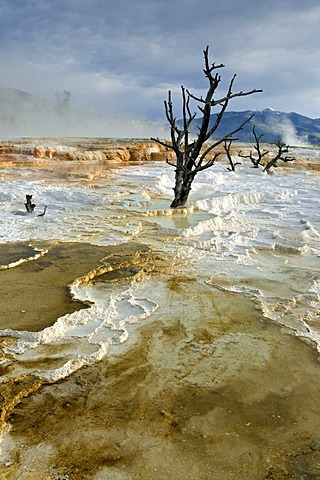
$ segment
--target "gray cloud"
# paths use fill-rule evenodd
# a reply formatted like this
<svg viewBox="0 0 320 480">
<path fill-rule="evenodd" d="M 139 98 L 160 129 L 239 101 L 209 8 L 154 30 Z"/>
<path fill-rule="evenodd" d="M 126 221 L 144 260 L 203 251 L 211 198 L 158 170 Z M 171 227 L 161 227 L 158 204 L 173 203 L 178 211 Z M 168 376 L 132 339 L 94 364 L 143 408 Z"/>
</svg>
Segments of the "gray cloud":
<svg viewBox="0 0 320 480">
<path fill-rule="evenodd" d="M 317 0 L 272 0 L 258 3 L 252 0 L 170 0 L 137 0 L 131 4 L 124 0 L 0 0 L 0 52 L 1 72 L 0 85 L 17 88 L 52 99 L 55 92 L 66 89 L 72 92 L 72 105 L 102 112 L 154 119 L 164 118 L 163 104 L 168 88 L 178 92 L 181 84 L 198 93 L 207 86 L 202 71 L 203 62 L 202 51 L 209 44 L 212 60 L 226 65 L 222 72 L 222 85 L 226 86 L 232 75 L 237 72 L 236 88 L 240 90 L 263 88 L 264 93 L 233 102 L 229 109 L 268 107 L 286 111 L 294 111 L 313 117 L 320 117 L 320 68 L 319 33 L 320 7 Z"/>
</svg>

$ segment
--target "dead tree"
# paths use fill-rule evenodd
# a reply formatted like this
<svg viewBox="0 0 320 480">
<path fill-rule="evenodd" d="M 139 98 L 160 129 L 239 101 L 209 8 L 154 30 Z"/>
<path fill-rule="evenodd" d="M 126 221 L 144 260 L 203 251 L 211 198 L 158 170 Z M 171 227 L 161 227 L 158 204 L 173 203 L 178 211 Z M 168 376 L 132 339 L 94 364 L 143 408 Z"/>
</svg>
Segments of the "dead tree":
<svg viewBox="0 0 320 480">
<path fill-rule="evenodd" d="M 294 159 L 296 158 L 287 156 L 283 157 L 283 153 L 288 153 L 289 149 L 289 146 L 284 144 L 285 143 L 278 142 L 277 145 L 278 150 L 276 155 L 272 159 L 268 161 L 264 167 L 264 171 L 268 173 L 271 173 L 271 168 L 274 167 L 278 167 L 278 166 L 277 162 L 280 160 L 286 162 L 284 163 L 290 162 L 296 160 Z"/>
<path fill-rule="evenodd" d="M 71 107 L 70 106 L 71 92 L 66 90 L 64 90 L 63 93 L 59 92 L 56 92 L 54 96 L 54 101 L 57 108 L 57 109 L 62 110 L 66 110 Z"/>
<path fill-rule="evenodd" d="M 26 197 L 26 201 L 25 206 L 28 213 L 33 213 L 36 205 L 32 203 L 32 195 L 28 195 L 27 193 Z"/>
<path fill-rule="evenodd" d="M 184 207 L 186 205 L 193 181 L 197 173 L 213 166 L 216 160 L 222 153 L 213 151 L 221 144 L 229 139 L 237 132 L 241 130 L 251 119 L 253 114 L 235 129 L 207 146 L 203 145 L 214 135 L 219 126 L 230 100 L 236 97 L 246 96 L 263 91 L 254 89 L 250 91 L 233 93 L 233 86 L 236 74 L 231 79 L 227 93 L 222 97 L 214 98 L 222 77 L 215 71 L 224 67 L 223 64 L 209 64 L 209 46 L 204 51 L 204 74 L 209 83 L 205 97 L 198 97 L 192 94 L 182 86 L 182 127 L 174 115 L 171 91 L 168 92 L 168 100 L 164 102 L 166 118 L 169 124 L 171 133 L 171 142 L 162 141 L 158 138 L 151 139 L 173 151 L 177 162 L 172 162 L 167 159 L 167 163 L 175 168 L 174 199 L 171 204 L 172 208 Z M 202 115 L 202 119 L 195 139 L 191 139 L 190 128 L 197 114 L 191 112 L 190 103 L 191 98 L 195 101 Z M 211 112 L 213 107 L 220 107 L 212 124 Z M 208 159 L 209 154 L 213 155 Z"/>
<path fill-rule="evenodd" d="M 265 156 L 270 152 L 268 151 L 262 151 L 260 145 L 260 140 L 264 134 L 261 134 L 258 136 L 255 130 L 255 124 L 253 127 L 253 134 L 256 142 L 253 148 L 257 151 L 255 156 L 251 150 L 249 155 L 243 155 L 239 150 L 238 156 L 242 158 L 248 158 L 250 159 L 252 163 L 254 168 L 258 168 L 259 167 L 264 156 Z"/>
<path fill-rule="evenodd" d="M 26 201 L 25 206 L 28 213 L 34 213 L 34 210 L 36 206 L 33 202 L 32 204 L 32 195 L 28 195 L 27 193 L 26 197 Z M 41 217 L 45 215 L 47 209 L 47 205 L 45 205 L 44 208 L 43 213 L 37 215 L 37 216 Z"/>
<path fill-rule="evenodd" d="M 224 144 L 224 148 L 228 159 L 231 166 L 226 168 L 230 171 L 235 171 L 235 167 L 238 165 L 242 165 L 241 164 L 240 162 L 234 162 L 232 155 L 230 150 L 233 139 L 229 140 L 225 139 Z"/>
</svg>

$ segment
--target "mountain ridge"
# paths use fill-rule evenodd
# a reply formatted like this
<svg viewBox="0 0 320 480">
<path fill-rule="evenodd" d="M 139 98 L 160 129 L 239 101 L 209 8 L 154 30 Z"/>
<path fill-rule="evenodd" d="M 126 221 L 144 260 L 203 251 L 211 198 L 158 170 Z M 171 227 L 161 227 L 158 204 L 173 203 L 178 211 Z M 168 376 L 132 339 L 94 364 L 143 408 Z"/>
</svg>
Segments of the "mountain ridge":
<svg viewBox="0 0 320 480">
<path fill-rule="evenodd" d="M 226 111 L 217 130 L 214 134 L 214 138 L 220 138 L 226 135 L 235 129 L 253 114 L 254 115 L 251 121 L 244 125 L 243 129 L 235 134 L 235 138 L 242 142 L 250 142 L 254 141 L 253 132 L 253 126 L 256 126 L 256 133 L 262 136 L 260 142 L 274 143 L 280 141 L 290 145 L 313 144 L 320 144 L 320 118 L 313 119 L 295 112 L 284 112 L 268 108 L 265 109 L 237 111 Z M 192 133 L 196 134 L 201 123 L 201 117 L 196 117 L 193 122 Z M 212 114 L 210 120 L 212 126 L 218 114 Z"/>
</svg>

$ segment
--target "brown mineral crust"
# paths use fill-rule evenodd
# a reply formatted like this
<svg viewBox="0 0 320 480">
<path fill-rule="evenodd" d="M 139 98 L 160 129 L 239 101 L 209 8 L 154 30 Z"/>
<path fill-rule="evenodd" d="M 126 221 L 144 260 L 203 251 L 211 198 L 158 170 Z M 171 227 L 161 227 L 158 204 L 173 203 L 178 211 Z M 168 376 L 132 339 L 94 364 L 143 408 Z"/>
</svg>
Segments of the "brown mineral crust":
<svg viewBox="0 0 320 480">
<path fill-rule="evenodd" d="M 261 319 L 249 300 L 229 293 L 197 291 L 194 300 L 202 315 L 194 323 L 176 315 L 173 309 L 171 318 L 160 314 L 155 321 L 141 328 L 137 341 L 120 355 L 111 355 L 95 365 L 84 368 L 58 383 L 45 385 L 27 396 L 22 396 L 9 418 L 12 426 L 11 436 L 16 445 L 12 452 L 12 464 L 0 467 L 1 478 L 12 480 L 19 478 L 40 480 L 66 478 L 73 480 L 123 479 L 128 480 L 192 480 L 196 477 L 213 480 L 251 480 L 316 478 L 319 474 L 320 448 L 319 424 L 320 392 L 320 377 L 317 351 L 284 330 Z M 172 299 L 179 296 L 186 287 L 182 277 L 172 292 Z M 211 317 L 204 305 L 211 303 Z"/>
<path fill-rule="evenodd" d="M 19 330 L 39 331 L 51 325 L 61 316 L 88 307 L 88 303 L 78 301 L 72 297 L 69 287 L 72 282 L 76 281 L 78 277 L 84 277 L 90 273 L 93 278 L 95 270 L 100 271 L 103 264 L 102 259 L 118 255 L 118 248 L 114 246 L 106 247 L 83 243 L 59 243 L 47 246 L 48 252 L 38 258 L 7 269 L 0 269 L 0 285 L 3 300 L 0 305 L 0 330 L 8 328 Z M 125 268 L 130 268 L 130 257 L 134 262 L 136 252 L 148 250 L 146 246 L 132 243 L 121 247 L 126 259 Z M 0 246 L 0 261 L 2 252 L 6 259 L 10 258 L 7 252 L 11 248 L 6 244 Z M 24 254 L 27 246 L 23 244 L 16 247 L 14 260 L 19 258 L 19 248 Z M 122 269 L 121 255 L 118 259 L 118 265 L 113 265 L 113 270 Z"/>
<path fill-rule="evenodd" d="M 0 145 L 0 163 L 9 160 L 20 163 L 24 161 L 27 165 L 31 163 L 33 158 L 40 160 L 46 160 L 74 162 L 85 162 L 90 163 L 94 162 L 124 164 L 131 162 L 138 162 L 154 160 L 165 160 L 168 156 L 165 147 L 158 145 L 154 142 L 121 141 L 117 141 L 105 143 L 92 140 L 91 144 L 85 142 L 78 144 L 72 141 L 66 142 L 62 138 L 61 143 L 68 143 L 67 148 L 63 148 L 59 145 L 47 147 L 33 145 L 32 141 L 29 145 L 22 143 L 10 143 L 6 145 Z M 172 153 L 169 151 L 169 156 L 172 157 Z"/>
</svg>

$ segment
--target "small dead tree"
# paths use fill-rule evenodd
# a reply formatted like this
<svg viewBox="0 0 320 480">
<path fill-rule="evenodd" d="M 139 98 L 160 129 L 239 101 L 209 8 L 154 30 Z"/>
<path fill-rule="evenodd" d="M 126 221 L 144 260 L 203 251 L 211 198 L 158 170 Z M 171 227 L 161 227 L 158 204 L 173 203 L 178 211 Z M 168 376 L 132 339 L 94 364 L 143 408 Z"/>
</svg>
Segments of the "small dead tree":
<svg viewBox="0 0 320 480">
<path fill-rule="evenodd" d="M 235 162 L 233 159 L 231 152 L 232 139 L 229 140 L 225 139 L 224 142 L 224 147 L 226 154 L 227 157 L 230 164 L 230 165 L 231 166 L 226 168 L 230 171 L 235 171 L 235 167 L 238 165 L 242 165 L 241 164 L 240 162 Z"/>
<path fill-rule="evenodd" d="M 54 96 L 54 101 L 57 108 L 57 109 L 62 110 L 67 110 L 69 107 L 70 109 L 71 92 L 66 90 L 65 89 L 62 93 L 60 92 L 56 92 Z"/>
<path fill-rule="evenodd" d="M 276 154 L 273 158 L 268 161 L 264 167 L 264 171 L 268 173 L 271 173 L 271 168 L 274 167 L 278 167 L 278 166 L 277 162 L 280 160 L 286 162 L 284 163 L 290 162 L 295 160 L 295 158 L 293 157 L 285 156 L 284 158 L 283 154 L 288 153 L 289 149 L 289 146 L 284 144 L 285 143 L 278 142 L 277 145 L 278 150 Z"/>
<path fill-rule="evenodd" d="M 32 204 L 32 195 L 30 195 L 26 194 L 26 201 L 25 206 L 28 213 L 34 213 L 34 210 L 36 206 L 33 202 Z M 46 207 L 45 205 L 43 213 L 36 215 L 40 217 L 41 217 L 45 215 L 47 209 L 47 205 Z"/>
<path fill-rule="evenodd" d="M 219 126 L 230 100 L 236 97 L 246 96 L 263 91 L 254 89 L 250 91 L 233 93 L 233 87 L 236 75 L 231 79 L 227 93 L 222 97 L 214 98 L 222 77 L 215 71 L 224 67 L 223 63 L 218 65 L 209 63 L 209 46 L 204 51 L 204 74 L 209 83 L 205 97 L 198 97 L 192 94 L 182 86 L 182 127 L 177 121 L 174 115 L 171 91 L 168 92 L 168 100 L 164 102 L 166 117 L 170 127 L 171 135 L 171 143 L 162 141 L 158 138 L 151 139 L 173 151 L 177 162 L 172 162 L 167 159 L 167 163 L 175 168 L 175 176 L 174 199 L 171 204 L 171 208 L 183 207 L 186 205 L 193 181 L 197 173 L 213 166 L 217 158 L 221 155 L 221 151 L 214 153 L 214 149 L 242 129 L 245 124 L 251 120 L 252 115 L 232 131 L 205 147 L 204 145 L 213 135 Z M 191 139 L 190 128 L 197 114 L 191 112 L 190 103 L 191 98 L 197 102 L 197 106 L 203 116 L 195 139 Z M 213 107 L 220 107 L 212 125 L 211 112 Z M 208 159 L 209 154 L 213 155 Z"/>
<path fill-rule="evenodd" d="M 28 195 L 27 193 L 26 197 L 26 201 L 25 206 L 28 213 L 33 213 L 36 205 L 33 203 L 32 202 L 32 195 Z"/>
<path fill-rule="evenodd" d="M 265 156 L 270 152 L 268 151 L 262 151 L 260 145 L 260 140 L 264 134 L 257 135 L 256 131 L 255 130 L 255 124 L 253 127 L 253 134 L 256 142 L 253 148 L 255 149 L 256 153 L 255 155 L 251 150 L 249 155 L 245 155 L 240 151 L 239 150 L 238 156 L 242 158 L 248 158 L 250 159 L 252 163 L 254 168 L 258 168 L 259 167 L 264 156 Z"/>
</svg>

